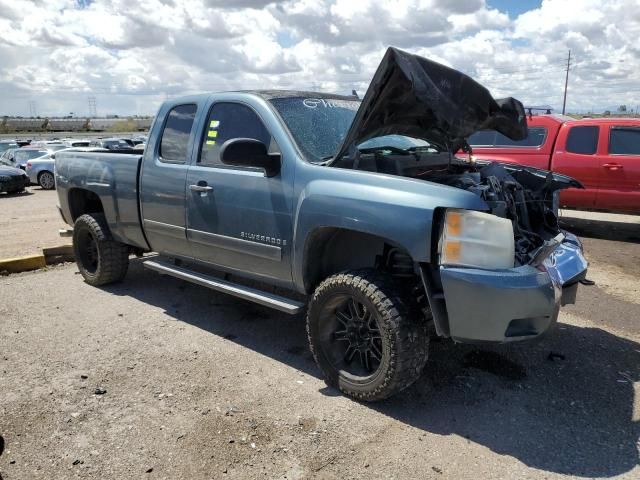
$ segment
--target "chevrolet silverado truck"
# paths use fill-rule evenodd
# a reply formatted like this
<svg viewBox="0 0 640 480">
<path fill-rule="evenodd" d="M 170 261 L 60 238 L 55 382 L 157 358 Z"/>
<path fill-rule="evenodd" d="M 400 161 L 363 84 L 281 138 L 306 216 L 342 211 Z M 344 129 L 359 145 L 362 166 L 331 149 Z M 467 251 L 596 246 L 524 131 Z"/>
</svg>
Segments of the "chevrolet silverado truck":
<svg viewBox="0 0 640 480">
<path fill-rule="evenodd" d="M 468 139 L 476 158 L 514 163 L 546 169 L 573 177 L 583 185 L 583 189 L 567 189 L 560 194 L 560 207 L 640 214 L 640 118 L 587 118 L 579 120 L 560 115 L 535 115 L 529 117 L 527 138 L 517 140 L 511 139 L 495 131 L 487 130 L 477 132 Z"/>
<path fill-rule="evenodd" d="M 575 302 L 576 289 L 588 270 L 579 239 L 557 227 L 558 191 L 580 185 L 571 178 L 536 169 L 470 161 L 453 155 L 474 131 L 495 128 L 511 138 L 524 138 L 528 132 L 522 104 L 513 98 L 494 100 L 486 89 L 462 73 L 423 58 L 389 48 L 364 98 L 298 91 L 248 91 L 204 94 L 168 100 L 161 106 L 151 128 L 147 147 L 142 155 L 61 151 L 56 158 L 56 178 L 61 216 L 73 227 L 73 246 L 79 269 L 88 284 L 99 286 L 124 279 L 131 254 L 137 254 L 149 269 L 291 314 L 305 313 L 310 348 L 327 383 L 358 399 L 374 401 L 388 397 L 415 382 L 425 365 L 430 335 L 452 338 L 454 342 L 501 343 L 537 338 L 555 324 L 561 305 Z"/>
</svg>

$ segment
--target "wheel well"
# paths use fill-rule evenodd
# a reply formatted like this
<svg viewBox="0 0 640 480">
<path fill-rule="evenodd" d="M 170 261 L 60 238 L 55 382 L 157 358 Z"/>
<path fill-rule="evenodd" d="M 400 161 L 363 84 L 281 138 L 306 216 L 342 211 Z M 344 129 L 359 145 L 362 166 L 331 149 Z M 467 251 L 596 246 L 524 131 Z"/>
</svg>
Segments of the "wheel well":
<svg viewBox="0 0 640 480">
<path fill-rule="evenodd" d="M 324 227 L 316 230 L 310 235 L 306 242 L 304 251 L 303 278 L 304 286 L 307 293 L 311 293 L 322 280 L 338 272 L 361 268 L 371 268 L 386 269 L 389 265 L 390 258 L 395 258 L 393 275 L 414 276 L 414 266 L 413 261 L 405 249 L 393 244 L 386 239 L 375 235 L 351 230 L 331 227 Z M 398 272 L 399 267 L 402 271 Z"/>
<path fill-rule="evenodd" d="M 101 201 L 97 194 L 88 190 L 80 189 L 73 189 L 69 191 L 69 207 L 73 222 L 80 216 L 87 213 L 103 213 L 104 209 Z"/>
</svg>

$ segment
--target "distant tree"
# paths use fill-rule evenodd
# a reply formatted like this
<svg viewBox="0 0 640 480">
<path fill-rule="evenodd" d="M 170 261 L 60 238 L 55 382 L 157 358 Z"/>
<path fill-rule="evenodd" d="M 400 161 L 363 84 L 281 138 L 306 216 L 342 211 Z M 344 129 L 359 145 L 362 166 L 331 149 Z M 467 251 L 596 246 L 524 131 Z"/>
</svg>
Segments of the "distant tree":
<svg viewBox="0 0 640 480">
<path fill-rule="evenodd" d="M 618 111 L 621 112 L 626 112 L 627 110 L 627 106 L 625 105 L 621 105 L 618 107 Z"/>
</svg>

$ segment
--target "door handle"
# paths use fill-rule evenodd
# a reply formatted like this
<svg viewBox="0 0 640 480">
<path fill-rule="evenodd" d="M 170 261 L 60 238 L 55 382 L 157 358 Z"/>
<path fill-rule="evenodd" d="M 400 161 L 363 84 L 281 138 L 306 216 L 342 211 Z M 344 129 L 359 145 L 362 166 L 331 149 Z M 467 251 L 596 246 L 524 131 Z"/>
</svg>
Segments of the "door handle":
<svg viewBox="0 0 640 480">
<path fill-rule="evenodd" d="M 205 184 L 194 184 L 190 185 L 190 189 L 191 191 L 200 192 L 208 192 L 213 190 L 213 187 L 209 186 L 206 183 L 202 182 Z"/>
<path fill-rule="evenodd" d="M 615 163 L 607 163 L 602 165 L 605 168 L 612 170 L 616 170 L 623 169 L 623 165 Z"/>
</svg>

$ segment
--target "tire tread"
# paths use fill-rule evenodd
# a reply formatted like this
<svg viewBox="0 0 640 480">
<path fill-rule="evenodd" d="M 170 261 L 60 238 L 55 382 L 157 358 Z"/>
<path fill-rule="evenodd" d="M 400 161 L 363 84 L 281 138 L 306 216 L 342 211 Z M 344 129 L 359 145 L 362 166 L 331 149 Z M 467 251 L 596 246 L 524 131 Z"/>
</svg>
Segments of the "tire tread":
<svg viewBox="0 0 640 480">
<path fill-rule="evenodd" d="M 391 277 L 383 273 L 370 269 L 362 269 L 337 274 L 325 279 L 317 288 L 313 294 L 307 314 L 307 335 L 313 356 L 326 379 L 335 378 L 335 372 L 331 372 L 319 359 L 312 337 L 310 315 L 313 315 L 314 305 L 322 301 L 322 298 L 336 288 L 356 288 L 363 292 L 374 305 L 388 326 L 389 336 L 388 340 L 394 344 L 395 348 L 391 348 L 391 356 L 384 380 L 373 390 L 366 392 L 351 390 L 343 384 L 335 385 L 328 379 L 329 384 L 337 387 L 346 394 L 360 400 L 373 401 L 385 399 L 406 388 L 418 379 L 425 365 L 428 354 L 428 342 L 427 325 L 424 319 L 409 307 L 410 303 L 398 290 Z"/>
<path fill-rule="evenodd" d="M 75 252 L 78 265 L 81 273 L 87 282 L 94 286 L 100 286 L 121 281 L 125 276 L 127 272 L 129 263 L 129 246 L 113 239 L 105 218 L 103 213 L 93 213 L 91 214 L 85 214 L 77 218 L 74 227 L 74 231 L 83 223 L 91 230 L 98 245 L 99 258 L 98 267 L 94 275 L 86 271 L 80 263 L 80 256 Z M 74 250 L 76 247 L 76 242 L 74 237 Z"/>
</svg>

